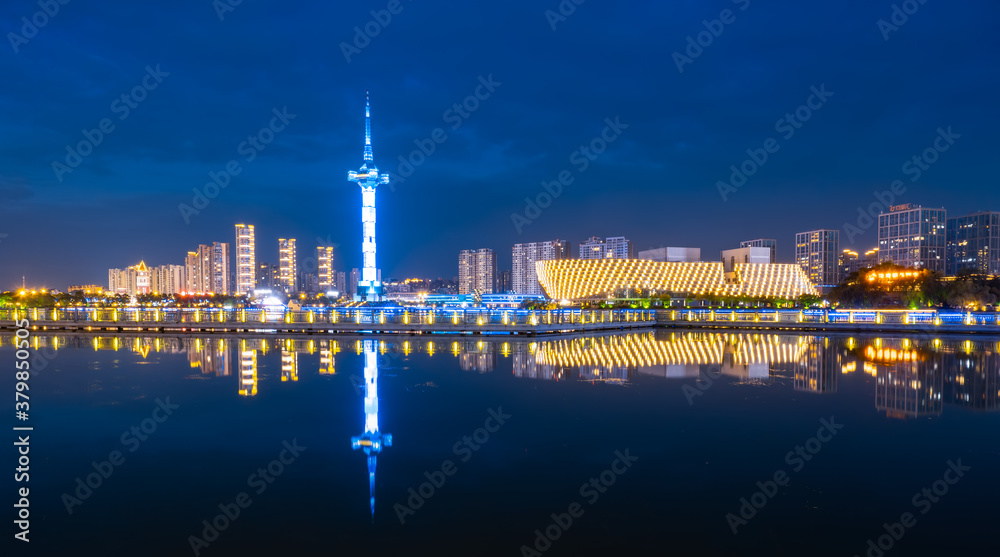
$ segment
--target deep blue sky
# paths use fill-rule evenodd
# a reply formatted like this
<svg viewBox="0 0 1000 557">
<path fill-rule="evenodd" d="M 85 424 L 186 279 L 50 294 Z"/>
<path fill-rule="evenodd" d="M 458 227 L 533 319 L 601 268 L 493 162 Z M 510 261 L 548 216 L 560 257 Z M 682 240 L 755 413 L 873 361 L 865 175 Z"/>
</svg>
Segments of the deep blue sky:
<svg viewBox="0 0 1000 557">
<path fill-rule="evenodd" d="M 340 47 L 390 2 L 285 2 L 245 0 L 220 20 L 210 0 L 175 2 L 69 2 L 15 53 L 10 40 L 39 7 L 30 0 L 7 0 L 0 9 L 0 74 L 0 287 L 18 286 L 23 272 L 31 283 L 64 289 L 70 283 L 106 283 L 108 267 L 124 267 L 144 258 L 148 264 L 182 263 L 185 252 L 204 242 L 233 241 L 233 223 L 248 222 L 257 226 L 258 260 L 276 261 L 278 236 L 297 237 L 303 258 L 322 237 L 338 244 L 338 269 L 360 264 L 360 192 L 345 176 L 361 164 L 364 91 L 371 89 L 375 161 L 382 171 L 397 171 L 398 158 L 440 126 L 448 137 L 405 182 L 379 190 L 379 262 L 386 276 L 455 276 L 459 249 L 490 247 L 500 252 L 500 268 L 509 268 L 512 243 L 562 238 L 577 243 L 592 235 L 630 237 L 638 250 L 665 245 L 700 246 L 706 259 L 746 238 L 777 237 L 780 260 L 791 261 L 794 232 L 822 227 L 841 229 L 895 179 L 904 179 L 908 190 L 895 201 L 947 207 L 949 214 L 999 208 L 995 167 L 1000 121 L 997 104 L 1000 5 L 992 1 L 928 1 L 885 40 L 876 22 L 892 15 L 892 1 L 853 0 L 820 3 L 791 1 L 584 2 L 553 30 L 544 10 L 558 10 L 559 2 L 410 2 L 348 63 Z M 761 169 L 724 203 L 715 184 L 771 136 L 781 145 Z M 178 208 L 233 158 L 243 169 L 208 207 L 185 223 Z M 536 220 L 517 232 L 510 218 L 565 168 L 575 180 Z M 116 127 L 77 168 L 58 181 L 51 166 L 106 117 Z M 237 151 L 240 144 L 285 105 L 296 118 L 250 163 Z M 602 133 L 604 119 L 617 117 L 629 127 L 583 173 L 570 161 L 571 153 Z M 726 8 L 736 17 L 681 73 L 671 57 Z M 932 144 L 941 126 L 962 136 L 914 183 L 901 167 Z M 490 76 L 502 84 L 454 131 L 444 111 L 474 92 L 480 76 Z M 812 85 L 835 93 L 786 141 L 775 122 L 807 101 Z M 111 104 L 158 64 L 168 74 L 124 120 Z M 842 231 L 843 247 L 875 245 L 874 230 L 849 241 Z"/>
</svg>

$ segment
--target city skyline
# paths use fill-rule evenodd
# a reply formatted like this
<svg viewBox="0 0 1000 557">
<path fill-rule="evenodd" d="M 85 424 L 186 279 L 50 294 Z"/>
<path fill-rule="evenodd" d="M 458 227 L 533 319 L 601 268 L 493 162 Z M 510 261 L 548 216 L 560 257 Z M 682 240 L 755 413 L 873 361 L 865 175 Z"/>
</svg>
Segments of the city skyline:
<svg viewBox="0 0 1000 557">
<path fill-rule="evenodd" d="M 541 7 L 517 3 L 487 8 L 459 6 L 447 18 L 465 22 L 453 30 L 470 45 L 468 71 L 454 72 L 448 46 L 431 42 L 419 54 L 406 48 L 431 27 L 440 28 L 439 13 L 407 5 L 361 53 L 342 54 L 377 6 L 282 7 L 298 26 L 281 27 L 265 51 L 246 38 L 272 31 L 273 6 L 240 5 L 220 18 L 209 8 L 173 10 L 141 30 L 110 7 L 92 7 L 113 33 L 106 38 L 83 24 L 94 15 L 65 9 L 33 38 L 0 60 L 11 81 L 21 83 L 4 102 L 7 144 L 0 168 L 0 251 L 4 256 L 0 285 L 14 288 L 25 274 L 37 283 L 96 282 L 109 269 L 138 259 L 165 265 L 179 246 L 232 237 L 233 222 L 256 222 L 258 237 L 329 238 L 342 246 L 342 269 L 362 266 L 355 245 L 356 193 L 342 183 L 342 169 L 355 167 L 362 120 L 357 99 L 369 88 L 379 111 L 378 140 L 385 171 L 397 176 L 380 197 L 382 269 L 386 276 L 438 276 L 449 270 L 465 236 L 496 250 L 505 269 L 507 246 L 560 236 L 577 243 L 591 236 L 626 235 L 638 251 L 665 245 L 692 245 L 712 254 L 748 238 L 779 238 L 777 260 L 792 260 L 791 233 L 821 227 L 841 230 L 841 246 L 863 251 L 875 244 L 875 226 L 859 226 L 859 211 L 875 203 L 907 202 L 948 209 L 949 216 L 996 209 L 991 169 L 998 115 L 990 106 L 998 62 L 985 54 L 997 41 L 986 23 L 998 7 L 982 1 L 959 6 L 925 5 L 886 40 L 876 22 L 889 16 L 891 7 L 857 1 L 811 8 L 748 5 L 705 51 L 678 69 L 675 58 L 719 11 L 709 6 L 636 5 L 649 19 L 612 6 L 582 5 L 565 21 L 548 22 Z M 809 102 L 812 88 L 833 93 L 790 138 L 777 131 L 781 148 L 743 185 L 723 197 L 718 186 L 781 125 L 778 121 Z M 636 219 L 635 210 L 613 211 L 624 187 L 644 207 L 698 207 L 728 225 L 722 230 L 686 211 L 670 211 L 670 218 Z M 33 227 L 29 215 L 85 210 L 90 234 L 70 235 L 70 219 Z M 115 126 L 75 167 L 64 160 L 105 117 Z M 197 48 L 163 49 L 170 30 L 192 24 L 207 39 Z M 535 219 L 524 198 L 537 199 L 566 170 L 573 181 Z M 527 38 L 501 54 L 480 39 L 515 25 Z M 618 122 L 605 151 L 582 164 L 578 150 L 609 129 Z M 412 213 L 436 220 L 413 245 L 404 224 Z M 582 88 L 567 74 L 616 75 L 615 85 Z M 203 206 L 194 199 L 210 180 L 209 172 L 228 185 Z M 111 109 L 124 92 L 144 99 L 126 112 Z M 114 249 L 96 250 L 90 238 L 114 238 Z M 652 72 L 637 51 L 655 55 L 662 61 Z M 519 212 L 531 219 L 518 230 L 510 216 Z M 59 258 L 42 257 L 38 245 L 53 246 Z M 24 12 L 11 13 L 5 20 L 13 31 Z M 575 45 L 585 39 L 594 49 L 581 57 Z M 82 271 L 76 278 L 59 275 L 66 266 Z M 421 162 L 410 173 L 399 156 Z M 225 174 L 229 160 L 236 160 L 240 174 Z M 877 62 L 863 68 L 850 61 L 864 57 Z M 273 140 L 254 148 L 250 135 Z M 469 195 L 479 211 L 463 211 Z M 203 207 L 185 216 L 178 206 Z M 50 71 L 66 77 L 56 87 Z M 163 231 L 177 246 L 162 245 Z M 774 48 L 785 40 L 797 49 Z M 54 172 L 54 161 L 71 169 Z M 803 35 L 795 29 L 824 29 Z M 844 226 L 858 226 L 855 237 Z"/>
</svg>

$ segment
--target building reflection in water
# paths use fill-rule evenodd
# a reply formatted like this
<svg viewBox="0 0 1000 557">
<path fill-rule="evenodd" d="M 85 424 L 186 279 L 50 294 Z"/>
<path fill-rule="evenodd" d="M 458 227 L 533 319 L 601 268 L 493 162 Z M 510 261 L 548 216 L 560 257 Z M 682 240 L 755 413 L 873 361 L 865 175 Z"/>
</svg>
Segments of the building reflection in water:
<svg viewBox="0 0 1000 557">
<path fill-rule="evenodd" d="M 331 345 L 332 344 L 336 344 L 334 341 L 326 340 L 319 341 L 320 349 L 320 362 L 319 373 L 323 375 L 333 375 L 336 373 L 335 358 L 335 351 Z"/>
<path fill-rule="evenodd" d="M 205 339 L 196 339 L 192 342 L 188 343 L 187 350 L 188 359 L 191 367 L 200 369 L 202 374 L 221 376 L 231 376 L 231 355 L 226 338 L 207 338 Z"/>
<path fill-rule="evenodd" d="M 372 520 L 374 523 L 375 497 L 374 491 L 377 456 L 384 447 L 392 446 L 392 434 L 382 434 L 379 429 L 378 412 L 378 355 L 375 340 L 363 340 L 365 395 L 364 403 L 365 427 L 363 434 L 351 438 L 351 445 L 353 449 L 362 449 L 366 455 L 370 493 L 370 507 Z"/>
<path fill-rule="evenodd" d="M 246 340 L 240 340 L 240 381 L 239 394 L 242 396 L 255 396 L 257 393 L 257 350 L 253 348 L 250 342 Z"/>
<path fill-rule="evenodd" d="M 647 333 L 557 340 L 519 344 L 514 347 L 514 375 L 540 379 L 562 379 L 576 371 L 581 380 L 625 383 L 633 373 L 668 378 L 698 378 L 702 373 L 719 371 L 743 383 L 767 383 L 778 365 L 798 363 L 807 342 L 805 337 L 789 335 L 737 334 L 707 332 L 685 333 Z"/>
<path fill-rule="evenodd" d="M 391 367 L 415 353 L 431 358 L 456 357 L 460 370 L 484 373 L 497 372 L 508 359 L 515 377 L 543 380 L 572 380 L 624 385 L 641 375 L 685 380 L 720 371 L 735 384 L 791 384 L 796 391 L 825 394 L 836 393 L 841 374 L 871 375 L 874 391 L 874 406 L 891 418 L 908 418 L 941 415 L 944 405 L 958 405 L 978 410 L 1000 409 L 1000 344 L 996 340 L 825 337 L 810 335 L 701 331 L 669 332 L 664 330 L 585 337 L 555 337 L 543 340 L 446 338 L 393 340 L 295 339 L 275 337 L 240 339 L 212 336 L 32 335 L 31 347 L 39 351 L 88 348 L 100 351 L 130 351 L 149 362 L 153 353 L 182 354 L 201 375 L 231 376 L 232 351 L 239 360 L 239 395 L 255 396 L 258 388 L 258 352 L 265 357 L 269 350 L 280 352 L 281 380 L 297 382 L 306 355 L 317 358 L 318 374 L 335 374 L 335 357 L 343 348 L 352 348 L 366 360 L 366 374 L 377 377 L 377 362 L 368 363 L 367 358 L 382 355 Z M 13 337 L 0 335 L 0 346 L 10 345 Z M 377 392 L 369 392 L 373 403 Z"/>
</svg>

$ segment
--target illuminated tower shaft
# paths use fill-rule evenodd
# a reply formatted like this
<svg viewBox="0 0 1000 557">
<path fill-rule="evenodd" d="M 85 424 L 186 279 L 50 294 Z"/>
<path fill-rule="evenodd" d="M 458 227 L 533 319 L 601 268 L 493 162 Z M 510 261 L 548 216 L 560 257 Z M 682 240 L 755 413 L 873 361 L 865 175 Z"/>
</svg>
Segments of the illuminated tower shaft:
<svg viewBox="0 0 1000 557">
<path fill-rule="evenodd" d="M 378 168 L 374 165 L 371 141 L 370 110 L 370 103 L 366 93 L 366 107 L 364 161 L 358 172 L 349 171 L 348 180 L 356 183 L 362 188 L 362 210 L 363 240 L 362 245 L 363 261 L 362 276 L 358 283 L 358 291 L 355 299 L 373 302 L 382 299 L 382 288 L 377 276 L 375 228 L 376 221 L 375 192 L 378 185 L 388 184 L 389 175 L 379 175 Z"/>
</svg>

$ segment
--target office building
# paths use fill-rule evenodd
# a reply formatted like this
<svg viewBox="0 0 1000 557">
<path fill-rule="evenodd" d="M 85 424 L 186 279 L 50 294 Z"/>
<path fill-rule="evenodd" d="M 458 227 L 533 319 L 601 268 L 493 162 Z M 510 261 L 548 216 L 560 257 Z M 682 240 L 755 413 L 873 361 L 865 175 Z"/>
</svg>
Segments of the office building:
<svg viewBox="0 0 1000 557">
<path fill-rule="evenodd" d="M 512 269 L 510 273 L 511 284 L 509 289 L 518 294 L 544 294 L 542 287 L 538 281 L 535 266 L 536 261 L 565 259 L 571 256 L 571 248 L 569 242 L 558 240 L 551 241 L 515 244 L 512 250 Z"/>
<path fill-rule="evenodd" d="M 946 270 L 946 210 L 942 208 L 924 208 L 918 205 L 904 204 L 890 207 L 890 212 L 880 214 L 878 220 L 878 245 L 880 262 L 890 261 L 902 266 L 929 270 L 944 274 Z"/>
<path fill-rule="evenodd" d="M 625 290 L 644 290 L 670 294 L 674 296 L 701 295 L 795 298 L 804 294 L 818 294 L 800 266 L 794 264 L 744 263 L 733 258 L 732 271 L 727 273 L 722 262 L 659 262 L 639 259 L 633 260 L 599 259 L 592 260 L 574 259 L 551 261 L 541 261 L 536 264 L 540 281 L 547 295 L 552 299 L 585 300 L 605 300 Z M 766 248 L 739 248 L 746 250 L 761 250 L 759 257 L 766 261 L 769 257 Z"/>
<path fill-rule="evenodd" d="M 638 252 L 638 259 L 642 259 L 663 262 L 696 262 L 701 260 L 701 252 L 700 248 L 684 247 L 662 247 Z"/>
<path fill-rule="evenodd" d="M 291 239 L 279 238 L 279 287 L 283 289 L 286 293 L 296 292 L 298 290 L 296 282 L 298 270 L 297 266 L 296 239 Z"/>
<path fill-rule="evenodd" d="M 743 241 L 740 243 L 740 247 L 762 247 L 770 249 L 770 263 L 776 263 L 776 239 L 753 239 L 755 240 Z"/>
<path fill-rule="evenodd" d="M 487 248 L 475 250 L 462 250 L 459 255 L 459 294 L 471 294 L 475 293 L 486 294 L 494 293 L 496 288 L 496 276 L 497 272 L 496 257 L 494 250 Z"/>
<path fill-rule="evenodd" d="M 630 259 L 634 257 L 632 242 L 623 237 L 611 237 L 604 239 L 596 237 L 592 237 L 580 244 L 579 253 L 579 259 Z"/>
<path fill-rule="evenodd" d="M 963 216 L 947 218 L 946 234 L 947 238 L 947 260 L 946 273 L 953 276 L 963 269 L 968 269 L 983 274 L 1000 275 L 1000 212 L 984 211 Z"/>
<path fill-rule="evenodd" d="M 317 266 L 318 286 L 320 292 L 327 292 L 335 289 L 336 272 L 333 267 L 334 259 L 334 248 L 331 246 L 318 246 L 316 250 Z"/>
<path fill-rule="evenodd" d="M 852 273 L 878 265 L 878 248 L 873 248 L 862 254 L 853 250 L 847 249 L 842 250 L 841 254 L 838 260 L 838 265 L 840 273 L 840 282 L 844 282 Z"/>
<path fill-rule="evenodd" d="M 839 284 L 840 278 L 839 259 L 841 254 L 839 246 L 839 230 L 820 229 L 811 231 L 797 233 L 795 237 L 795 261 L 803 270 L 814 285 L 821 287 L 831 287 Z"/>
<path fill-rule="evenodd" d="M 256 284 L 256 277 L 255 238 L 254 225 L 236 224 L 236 241 L 235 245 L 236 259 L 236 284 L 235 293 L 242 295 L 251 294 Z"/>
</svg>

